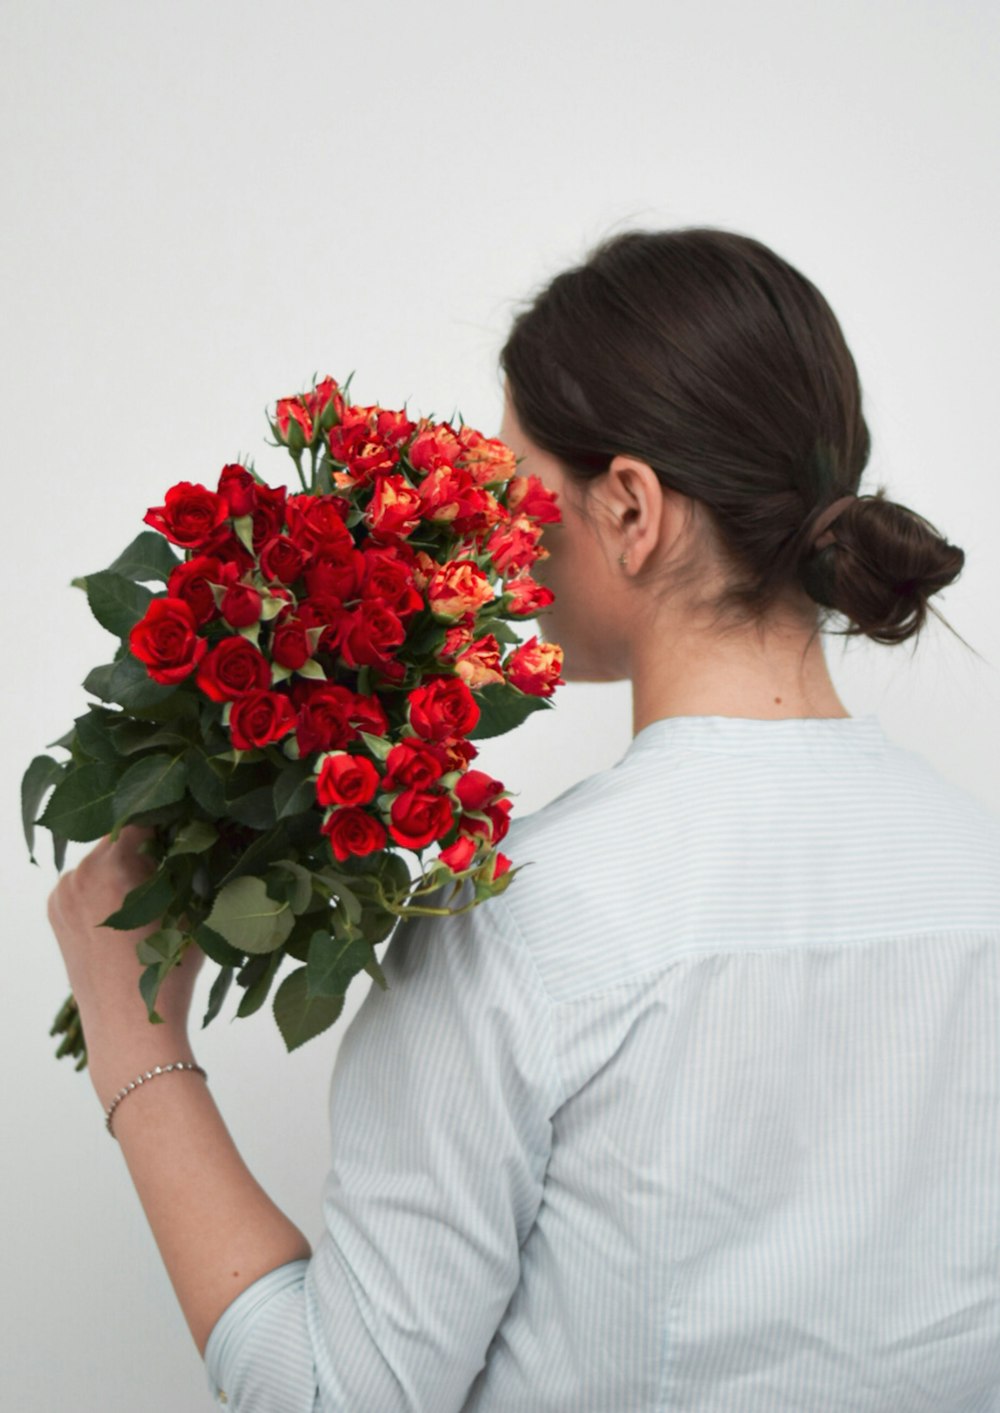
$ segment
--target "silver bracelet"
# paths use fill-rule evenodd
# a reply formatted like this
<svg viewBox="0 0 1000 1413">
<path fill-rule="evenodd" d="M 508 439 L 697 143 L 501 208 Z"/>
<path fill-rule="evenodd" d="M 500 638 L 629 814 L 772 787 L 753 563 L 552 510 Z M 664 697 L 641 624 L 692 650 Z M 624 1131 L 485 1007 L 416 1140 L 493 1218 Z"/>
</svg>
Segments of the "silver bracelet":
<svg viewBox="0 0 1000 1413">
<path fill-rule="evenodd" d="M 207 1073 L 202 1067 L 195 1063 L 185 1062 L 175 1062 L 162 1066 L 157 1066 L 144 1074 L 137 1077 L 123 1088 L 114 1098 L 106 1111 L 106 1129 L 112 1137 L 116 1137 L 113 1132 L 111 1122 L 112 1115 L 116 1108 L 127 1095 L 139 1086 L 161 1074 L 176 1070 L 186 1070 L 199 1072 L 207 1081 Z"/>
</svg>

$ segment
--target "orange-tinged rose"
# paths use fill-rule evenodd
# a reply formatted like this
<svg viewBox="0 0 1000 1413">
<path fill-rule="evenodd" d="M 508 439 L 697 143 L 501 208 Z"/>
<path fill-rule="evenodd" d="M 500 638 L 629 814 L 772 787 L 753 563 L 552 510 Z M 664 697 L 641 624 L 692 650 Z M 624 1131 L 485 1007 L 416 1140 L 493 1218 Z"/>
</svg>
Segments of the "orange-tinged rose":
<svg viewBox="0 0 1000 1413">
<path fill-rule="evenodd" d="M 406 536 L 420 525 L 422 518 L 422 502 L 419 492 L 407 482 L 405 477 L 399 474 L 377 476 L 375 489 L 364 515 L 365 521 L 373 531 L 383 535 L 396 536 Z"/>
<path fill-rule="evenodd" d="M 542 534 L 542 527 L 525 516 L 515 515 L 510 522 L 502 522 L 496 526 L 486 542 L 486 548 L 499 572 L 505 575 L 508 571 L 517 572 L 529 569 L 536 559 L 547 557 L 548 553 L 537 544 Z"/>
<path fill-rule="evenodd" d="M 444 464 L 431 469 L 420 485 L 419 490 L 423 517 L 436 523 L 450 523 L 463 513 L 465 496 L 473 487 L 471 477 L 467 471 Z"/>
<path fill-rule="evenodd" d="M 451 660 L 460 652 L 470 645 L 472 640 L 472 628 L 464 623 L 460 623 L 446 629 L 444 642 L 438 652 L 438 657 L 442 660 Z"/>
<path fill-rule="evenodd" d="M 487 634 L 474 642 L 454 660 L 455 672 L 473 689 L 489 683 L 503 683 L 505 679 L 501 664 L 499 643 L 493 634 Z"/>
<path fill-rule="evenodd" d="M 537 476 L 530 474 L 525 476 L 518 477 L 511 482 L 507 491 L 507 506 L 512 514 L 518 513 L 543 523 L 561 523 L 562 514 L 557 502 L 556 493 L 548 490 Z"/>
<path fill-rule="evenodd" d="M 504 585 L 505 592 L 511 596 L 504 610 L 509 614 L 517 616 L 534 616 L 538 611 L 554 603 L 554 595 L 551 589 L 540 584 L 527 573 L 523 573 L 506 581 Z"/>
<path fill-rule="evenodd" d="M 557 644 L 538 641 L 537 636 L 533 636 L 510 655 L 504 665 L 508 680 L 520 690 L 528 694 L 543 697 L 551 696 L 557 685 L 566 685 L 559 676 L 563 660 L 563 649 Z"/>
<path fill-rule="evenodd" d="M 435 559 L 423 550 L 417 550 L 413 567 L 414 582 L 421 591 L 425 590 L 430 577 L 441 567 Z"/>
<path fill-rule="evenodd" d="M 425 475 L 440 467 L 451 467 L 461 455 L 463 448 L 452 427 L 446 423 L 432 423 L 426 418 L 421 418 L 416 425 L 416 432 L 406 454 L 410 464 L 416 471 Z"/>
<path fill-rule="evenodd" d="M 493 588 L 487 575 L 472 560 L 453 560 L 438 569 L 430 578 L 426 587 L 428 605 L 436 617 L 455 620 L 468 613 L 474 613 L 494 598 Z"/>
<path fill-rule="evenodd" d="M 463 446 L 462 465 L 469 469 L 476 484 L 480 486 L 497 482 L 507 482 L 516 472 L 516 458 L 511 448 L 498 438 L 486 438 L 477 430 L 462 424 L 459 435 Z"/>
</svg>

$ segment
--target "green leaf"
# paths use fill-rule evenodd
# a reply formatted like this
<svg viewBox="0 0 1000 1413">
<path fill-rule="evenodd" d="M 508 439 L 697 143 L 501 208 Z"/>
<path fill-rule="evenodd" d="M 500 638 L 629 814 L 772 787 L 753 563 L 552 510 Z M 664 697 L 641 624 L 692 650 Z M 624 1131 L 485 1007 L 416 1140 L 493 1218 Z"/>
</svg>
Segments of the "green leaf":
<svg viewBox="0 0 1000 1413">
<path fill-rule="evenodd" d="M 138 533 L 135 538 L 108 567 L 108 571 L 134 581 L 153 581 L 166 583 L 172 571 L 181 562 L 170 548 L 169 544 L 161 534 L 151 529 Z"/>
<path fill-rule="evenodd" d="M 154 1009 L 156 999 L 160 985 L 166 974 L 165 970 L 159 964 L 153 964 L 146 967 L 140 978 L 139 989 L 147 1007 L 148 1017 L 151 1023 L 163 1023 L 163 1019 Z"/>
<path fill-rule="evenodd" d="M 356 892 L 339 874 L 329 869 L 323 869 L 318 871 L 319 876 L 325 881 L 337 898 L 341 900 L 346 915 L 349 922 L 356 924 L 360 921 L 362 913 L 362 904 Z"/>
<path fill-rule="evenodd" d="M 254 870 L 262 868 L 287 852 L 289 847 L 289 826 L 284 823 L 279 823 L 266 832 L 259 835 L 237 856 L 218 886 L 222 888 L 233 880 L 250 873 Z"/>
<path fill-rule="evenodd" d="M 151 591 L 127 578 L 109 570 L 87 576 L 86 581 L 87 598 L 93 615 L 101 625 L 120 639 L 126 639 L 134 625 L 142 619 L 153 597 Z"/>
<path fill-rule="evenodd" d="M 319 996 L 344 996 L 353 977 L 371 960 L 371 948 L 364 938 L 355 937 L 340 940 L 321 928 L 311 934 L 306 971 L 306 991 L 309 999 Z"/>
<path fill-rule="evenodd" d="M 244 875 L 225 885 L 217 895 L 206 923 L 232 945 L 247 953 L 256 954 L 268 953 L 281 947 L 294 925 L 294 915 L 287 902 L 277 902 L 268 895 L 264 880 L 258 877 Z"/>
<path fill-rule="evenodd" d="M 59 738 L 46 744 L 46 748 L 62 747 L 67 749 L 71 749 L 78 734 L 76 728 L 76 722 L 72 728 L 71 728 Z"/>
<path fill-rule="evenodd" d="M 44 825 L 68 840 L 86 842 L 98 839 L 111 831 L 114 821 L 112 804 L 119 777 L 119 770 L 103 761 L 80 765 L 57 785 L 43 814 L 36 822 Z"/>
<path fill-rule="evenodd" d="M 396 914 L 389 913 L 376 906 L 372 906 L 364 911 L 361 920 L 361 926 L 365 943 L 374 945 L 385 940 L 391 935 L 399 920 Z"/>
<path fill-rule="evenodd" d="M 101 707 L 91 706 L 88 711 L 75 719 L 75 727 L 77 738 L 82 749 L 89 757 L 120 767 L 119 755 L 116 750 L 112 733 L 113 724 L 120 719 L 121 713 Z"/>
<path fill-rule="evenodd" d="M 301 864 L 291 859 L 280 859 L 268 866 L 293 875 L 288 887 L 287 900 L 295 914 L 302 914 L 308 907 L 312 897 L 312 888 L 313 874 Z"/>
<path fill-rule="evenodd" d="M 263 785 L 229 799 L 226 804 L 226 813 L 239 822 L 260 830 L 266 829 L 276 824 L 274 793 L 272 785 Z"/>
<path fill-rule="evenodd" d="M 38 864 L 33 854 L 34 840 L 34 827 L 38 817 L 41 801 L 49 789 L 63 778 L 64 766 L 51 757 L 43 754 L 33 758 L 23 775 L 21 785 L 21 796 L 23 828 L 31 862 Z"/>
<path fill-rule="evenodd" d="M 491 617 L 485 631 L 492 633 L 499 643 L 514 644 L 521 644 L 524 640 L 522 635 L 518 633 L 512 624 L 498 618 Z"/>
<path fill-rule="evenodd" d="M 150 677 L 144 664 L 129 653 L 120 659 L 113 667 L 108 688 L 112 700 L 128 710 L 156 707 L 178 692 L 177 685 L 168 685 L 157 683 Z"/>
<path fill-rule="evenodd" d="M 281 951 L 275 951 L 266 956 L 254 956 L 237 978 L 248 987 L 237 1009 L 237 1017 L 244 1018 L 254 1013 L 262 1006 L 268 995 L 272 982 L 284 955 Z"/>
<path fill-rule="evenodd" d="M 384 762 L 393 748 L 393 744 L 384 737 L 360 730 L 359 733 L 368 748 L 377 759 Z"/>
<path fill-rule="evenodd" d="M 284 978 L 276 993 L 273 1004 L 273 1012 L 288 1052 L 292 1051 L 330 1027 L 337 1019 L 343 1010 L 344 996 L 309 998 L 306 991 L 306 966 L 300 966 Z"/>
<path fill-rule="evenodd" d="M 120 780 L 113 799 L 114 827 L 115 838 L 120 829 L 135 814 L 179 801 L 184 796 L 186 785 L 186 770 L 182 756 L 158 753 L 141 757 L 129 766 Z"/>
<path fill-rule="evenodd" d="M 273 789 L 274 807 L 278 819 L 303 812 L 316 807 L 315 785 L 312 780 L 313 768 L 311 761 L 305 760 L 282 768 L 275 781 Z"/>
<path fill-rule="evenodd" d="M 214 981 L 210 991 L 207 1008 L 203 1019 L 201 1028 L 205 1028 L 219 1013 L 223 1002 L 232 983 L 234 972 L 232 966 L 224 966 L 220 971 Z"/>
<path fill-rule="evenodd" d="M 98 925 L 122 930 L 131 930 L 162 919 L 177 895 L 174 883 L 166 868 L 159 871 L 131 890 L 124 898 L 121 906 Z"/>
<path fill-rule="evenodd" d="M 388 983 L 386 979 L 377 957 L 373 954 L 369 960 L 365 965 L 364 969 L 380 987 L 384 991 L 388 989 Z"/>
<path fill-rule="evenodd" d="M 117 663 L 110 663 L 93 668 L 84 679 L 82 684 L 85 690 L 105 702 L 110 702 L 114 700 L 111 694 L 111 678 Z"/>
<path fill-rule="evenodd" d="M 503 734 L 517 727 L 535 710 L 551 708 L 551 703 L 545 698 L 524 693 L 507 683 L 491 683 L 474 691 L 474 697 L 480 708 L 480 716 L 475 726 L 467 735 L 467 739 L 478 740 Z"/>
<path fill-rule="evenodd" d="M 179 959 L 186 935 L 178 928 L 163 928 L 139 940 L 137 947 L 137 956 L 139 961 L 145 965 Z"/>
<path fill-rule="evenodd" d="M 244 953 L 231 946 L 216 932 L 202 922 L 195 929 L 193 934 L 197 943 L 209 958 L 224 967 L 241 967 L 244 963 Z"/>
<path fill-rule="evenodd" d="M 219 837 L 218 831 L 211 823 L 197 819 L 192 820 L 181 827 L 168 851 L 167 857 L 183 853 L 201 853 L 212 847 Z"/>
<path fill-rule="evenodd" d="M 187 768 L 187 788 L 198 805 L 214 818 L 220 818 L 226 811 L 224 779 L 218 768 L 198 745 L 193 745 L 184 753 L 184 761 Z"/>
<path fill-rule="evenodd" d="M 187 747 L 191 744 L 190 739 L 171 725 L 163 726 L 153 721 L 141 721 L 115 712 L 116 721 L 110 731 L 110 738 L 119 755 L 128 755 L 144 749 L 151 749 L 158 746 Z"/>
</svg>

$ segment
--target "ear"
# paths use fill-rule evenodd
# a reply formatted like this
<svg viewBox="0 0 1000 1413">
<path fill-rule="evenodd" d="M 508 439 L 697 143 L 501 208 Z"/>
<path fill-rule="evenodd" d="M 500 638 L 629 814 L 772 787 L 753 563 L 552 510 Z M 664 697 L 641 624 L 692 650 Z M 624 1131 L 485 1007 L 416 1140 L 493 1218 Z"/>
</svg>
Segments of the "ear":
<svg viewBox="0 0 1000 1413">
<path fill-rule="evenodd" d="M 617 536 L 615 557 L 624 551 L 627 571 L 633 574 L 638 573 L 655 554 L 668 521 L 674 513 L 674 507 L 667 504 L 670 493 L 665 491 L 651 467 L 643 461 L 619 454 L 611 462 L 608 469 L 604 500 L 612 516 L 608 532 Z"/>
</svg>

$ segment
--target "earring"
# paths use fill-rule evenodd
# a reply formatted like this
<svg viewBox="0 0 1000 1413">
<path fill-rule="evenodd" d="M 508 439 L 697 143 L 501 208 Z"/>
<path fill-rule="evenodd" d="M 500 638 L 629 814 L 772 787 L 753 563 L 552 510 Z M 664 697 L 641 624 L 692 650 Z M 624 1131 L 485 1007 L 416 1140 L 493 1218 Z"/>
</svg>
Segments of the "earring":
<svg viewBox="0 0 1000 1413">
<path fill-rule="evenodd" d="M 626 567 L 626 559 L 627 551 L 622 551 L 619 557 L 618 562 L 623 568 Z"/>
</svg>

